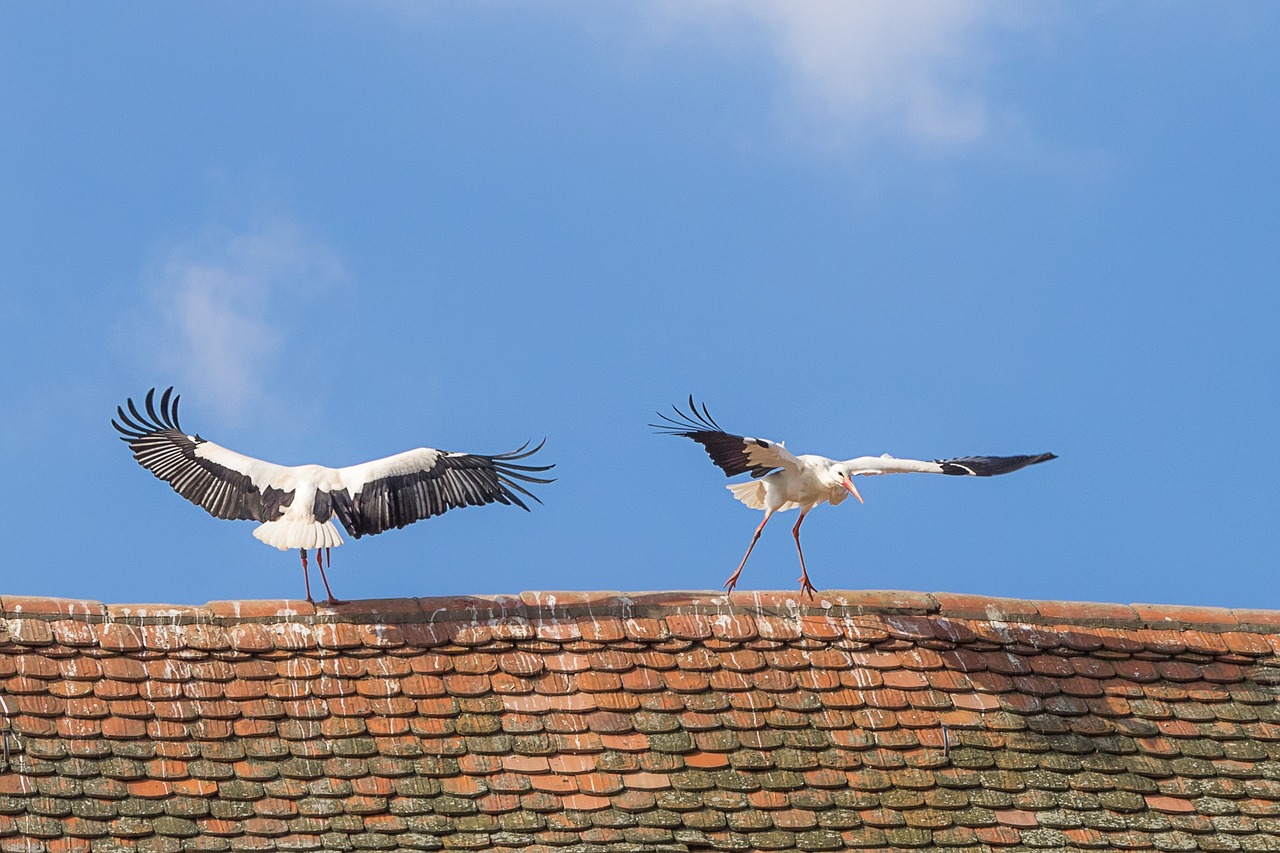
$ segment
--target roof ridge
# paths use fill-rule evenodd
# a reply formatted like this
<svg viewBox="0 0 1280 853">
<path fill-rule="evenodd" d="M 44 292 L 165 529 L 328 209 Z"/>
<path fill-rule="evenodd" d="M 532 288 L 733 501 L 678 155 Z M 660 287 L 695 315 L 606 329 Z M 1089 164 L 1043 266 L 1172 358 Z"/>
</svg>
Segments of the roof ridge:
<svg viewBox="0 0 1280 853">
<path fill-rule="evenodd" d="M 480 595 L 358 600 L 334 607 L 290 599 L 213 601 L 202 605 L 160 604 L 107 604 L 100 601 L 52 597 L 0 595 L 0 615 L 7 619 L 56 621 L 113 622 L 144 625 L 189 624 L 376 622 L 383 624 L 571 620 L 594 617 L 647 618 L 674 616 L 729 617 L 737 614 L 797 618 L 827 617 L 843 619 L 860 616 L 905 617 L 929 616 L 986 622 L 1124 628 L 1191 628 L 1214 631 L 1250 629 L 1280 633 L 1280 611 L 1165 604 L 1127 604 L 1006 598 L 963 593 L 865 590 L 829 590 L 808 601 L 793 591 L 738 591 L 728 594 L 712 591 L 528 591 L 515 595 Z"/>
</svg>

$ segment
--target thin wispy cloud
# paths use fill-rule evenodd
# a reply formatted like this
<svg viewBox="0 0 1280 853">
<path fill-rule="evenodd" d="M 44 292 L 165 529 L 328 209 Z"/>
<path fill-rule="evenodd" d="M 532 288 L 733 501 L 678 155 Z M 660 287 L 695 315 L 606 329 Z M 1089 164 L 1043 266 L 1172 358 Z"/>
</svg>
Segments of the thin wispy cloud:
<svg viewBox="0 0 1280 853">
<path fill-rule="evenodd" d="M 765 47 L 783 76 L 789 119 L 804 121 L 814 133 L 905 138 L 920 145 L 962 145 L 976 142 L 991 130 L 997 112 L 984 85 L 993 59 L 989 49 L 992 33 L 1020 23 L 1000 5 L 953 0 L 949 2 L 846 2 L 839 0 L 684 0 L 652 7 L 662 30 L 697 28 L 714 42 L 741 50 L 744 42 Z"/>
<path fill-rule="evenodd" d="M 343 265 L 334 250 L 309 238 L 293 223 L 278 221 L 244 233 L 208 232 L 162 252 L 151 288 L 151 308 L 143 322 L 156 326 L 140 339 L 154 341 L 157 348 L 146 356 L 161 359 L 164 370 L 186 386 L 200 388 L 202 396 L 228 420 L 235 421 L 250 406 L 262 399 L 264 382 L 285 361 L 290 337 L 304 333 L 309 305 L 344 276 Z"/>
</svg>

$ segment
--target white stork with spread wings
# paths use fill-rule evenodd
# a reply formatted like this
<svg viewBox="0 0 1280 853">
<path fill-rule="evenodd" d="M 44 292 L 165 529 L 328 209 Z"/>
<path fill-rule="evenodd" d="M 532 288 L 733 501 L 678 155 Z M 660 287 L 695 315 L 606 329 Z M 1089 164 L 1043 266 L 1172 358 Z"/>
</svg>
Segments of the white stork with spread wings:
<svg viewBox="0 0 1280 853">
<path fill-rule="evenodd" d="M 851 477 L 898 473 L 932 473 L 953 475 L 990 476 L 1008 473 L 1027 466 L 1056 458 L 1052 453 L 1003 457 L 975 456 L 929 461 L 894 458 L 887 454 L 839 461 L 816 455 L 794 455 L 779 442 L 727 433 L 712 419 L 705 405 L 700 410 L 690 395 L 688 413 L 674 407 L 676 418 L 658 412 L 664 423 L 650 425 L 664 434 L 688 437 L 702 445 L 714 463 L 729 477 L 750 472 L 751 480 L 726 486 L 738 501 L 765 513 L 737 570 L 726 580 L 725 589 L 732 591 L 764 527 L 775 512 L 799 508 L 800 516 L 792 530 L 801 563 L 800 590 L 812 597 L 815 590 L 808 577 L 800 541 L 800 526 L 809 512 L 824 501 L 836 506 L 850 494 L 859 501 L 863 500 L 852 481 Z"/>
<path fill-rule="evenodd" d="M 261 522 L 252 534 L 261 541 L 281 550 L 300 549 L 308 602 L 312 602 L 306 549 L 314 549 L 330 605 L 339 603 L 330 590 L 323 567 L 330 548 L 343 544 L 333 521 L 337 519 L 353 538 L 376 534 L 458 508 L 492 503 L 513 504 L 528 511 L 519 493 L 541 502 L 518 482 L 546 484 L 554 481 L 530 475 L 554 468 L 516 463 L 535 454 L 545 442 L 492 457 L 421 448 L 342 469 L 316 465 L 282 466 L 243 455 L 196 436 L 184 433 L 178 422 L 178 398 L 171 387 L 162 393 L 157 409 L 154 388 L 146 394 L 143 414 L 131 399 L 117 409 L 119 421 L 112 421 L 138 462 L 181 495 L 218 518 Z"/>
</svg>

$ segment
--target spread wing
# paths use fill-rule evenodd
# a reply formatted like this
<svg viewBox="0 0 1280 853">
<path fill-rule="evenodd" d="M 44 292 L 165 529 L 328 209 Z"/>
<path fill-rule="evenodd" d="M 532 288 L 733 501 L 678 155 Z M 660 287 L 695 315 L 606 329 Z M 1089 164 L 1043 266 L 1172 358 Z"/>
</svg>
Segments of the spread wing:
<svg viewBox="0 0 1280 853">
<path fill-rule="evenodd" d="M 780 468 L 791 468 L 799 466 L 798 459 L 780 443 L 758 438 L 736 435 L 726 432 L 713 420 L 704 404 L 700 411 L 691 394 L 688 403 L 689 411 L 685 412 L 674 406 L 675 417 L 657 413 L 665 423 L 649 425 L 663 434 L 687 437 L 702 445 L 714 463 L 730 476 L 749 472 L 754 478 L 762 477 Z"/>
<path fill-rule="evenodd" d="M 852 475 L 874 475 L 898 473 L 930 473 L 972 476 L 993 476 L 1012 472 L 1028 466 L 1057 458 L 1052 452 L 1035 455 L 1021 455 L 1004 457 L 984 456 L 973 456 L 927 461 L 894 458 L 887 454 L 879 457 L 867 456 L 849 460 L 843 464 L 850 467 Z"/>
<path fill-rule="evenodd" d="M 517 463 L 542 449 L 545 440 L 530 450 L 527 444 L 510 453 L 488 456 L 422 448 L 337 470 L 344 490 L 333 494 L 334 510 L 346 530 L 355 538 L 397 528 L 458 508 L 493 503 L 512 504 L 528 510 L 520 495 L 542 502 L 519 483 L 549 483 L 554 481 L 531 475 L 550 470 L 554 465 L 537 466 Z"/>
<path fill-rule="evenodd" d="M 278 517 L 282 506 L 288 506 L 295 493 L 272 486 L 273 482 L 280 482 L 283 467 L 231 451 L 196 435 L 184 434 L 178 422 L 178 396 L 171 386 L 162 393 L 157 409 L 154 387 L 146 394 L 142 413 L 131 398 L 127 400 L 127 408 L 117 407 L 118 421 L 113 419 L 112 424 L 129 447 L 138 463 L 167 483 L 180 495 L 221 519 L 268 521 Z"/>
</svg>

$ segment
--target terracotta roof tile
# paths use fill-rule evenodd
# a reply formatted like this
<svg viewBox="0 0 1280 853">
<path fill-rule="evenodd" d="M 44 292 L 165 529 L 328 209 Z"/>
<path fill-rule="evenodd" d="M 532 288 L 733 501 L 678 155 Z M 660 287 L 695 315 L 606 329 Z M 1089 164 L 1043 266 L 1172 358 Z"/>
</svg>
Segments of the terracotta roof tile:
<svg viewBox="0 0 1280 853">
<path fill-rule="evenodd" d="M 689 849 L 827 850 L 853 846 L 1201 849 L 1280 846 L 1280 789 L 1271 778 L 1280 755 L 1280 617 L 1267 611 L 1007 600 L 947 593 L 829 592 L 811 605 L 789 593 L 643 594 L 556 592 L 515 597 L 389 600 L 318 609 L 296 602 L 216 602 L 201 608 L 0 597 L 0 695 L 7 720 L 8 764 L 0 768 L 0 852 L 19 837 L 50 850 L 149 849 L 165 838 L 193 849 L 318 850 L 342 840 L 363 849 Z"/>
</svg>

